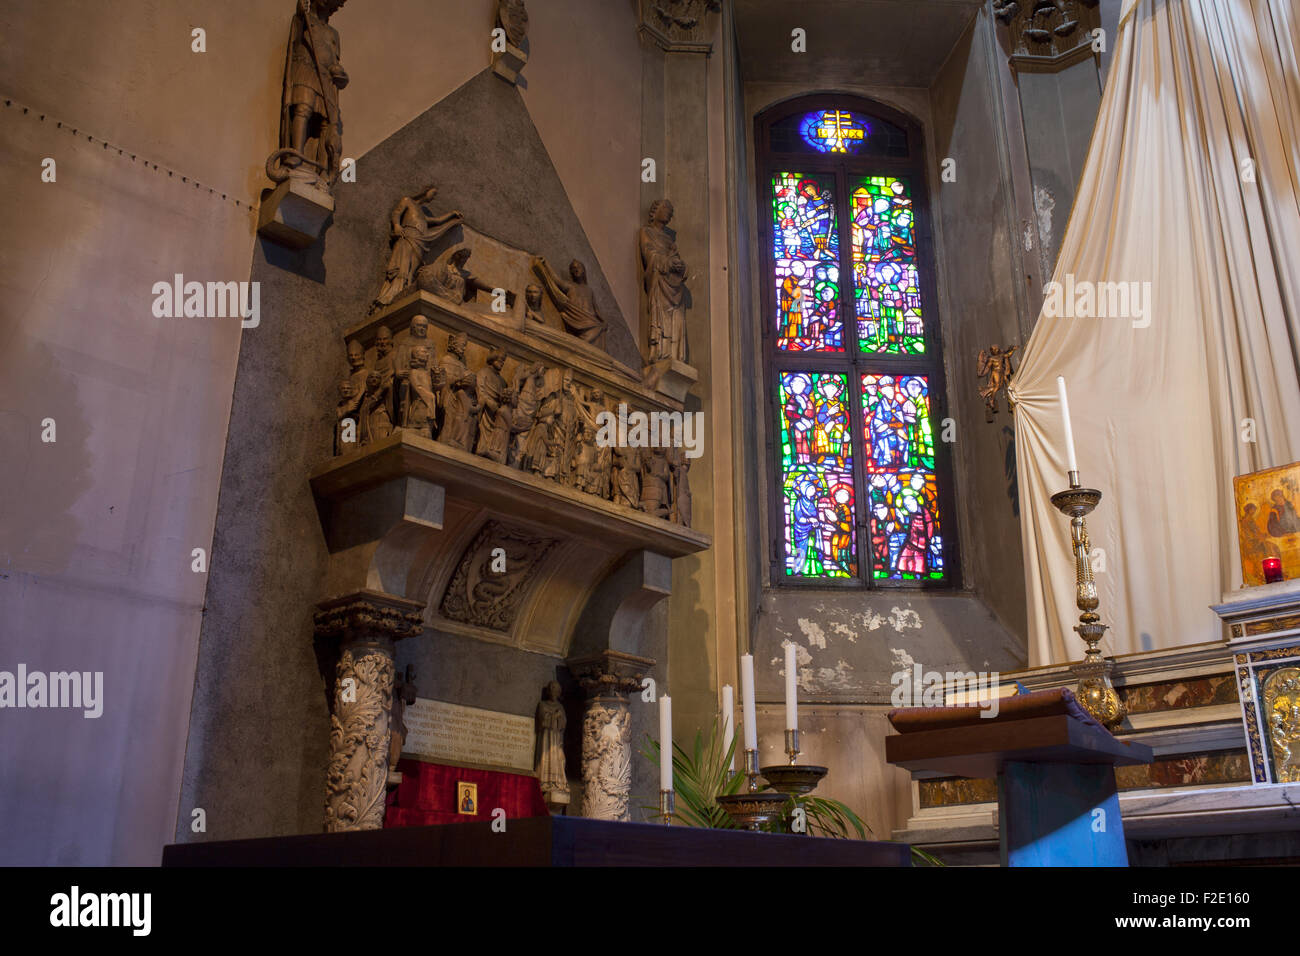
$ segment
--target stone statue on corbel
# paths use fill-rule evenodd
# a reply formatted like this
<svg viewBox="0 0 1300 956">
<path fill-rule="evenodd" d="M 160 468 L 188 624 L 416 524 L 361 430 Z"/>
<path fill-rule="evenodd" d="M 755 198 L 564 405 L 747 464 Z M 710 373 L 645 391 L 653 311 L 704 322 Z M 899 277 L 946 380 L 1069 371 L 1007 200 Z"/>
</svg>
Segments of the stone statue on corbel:
<svg viewBox="0 0 1300 956">
<path fill-rule="evenodd" d="M 570 791 L 565 766 L 564 739 L 567 722 L 564 706 L 561 702 L 561 684 L 553 680 L 548 683 L 536 710 L 537 741 L 534 768 L 543 797 L 552 814 L 563 814 L 570 803 Z"/>
<path fill-rule="evenodd" d="M 388 763 L 387 786 L 391 789 L 401 783 L 402 775 L 396 768 L 401 756 L 407 731 L 404 721 L 405 708 L 415 703 L 417 696 L 417 688 L 414 682 L 414 668 L 407 664 L 404 677 L 395 677 L 392 695 L 392 704 L 390 718 L 390 742 Z"/>
<path fill-rule="evenodd" d="M 674 234 L 667 227 L 674 214 L 674 208 L 667 199 L 659 199 L 651 203 L 646 224 L 641 227 L 638 238 L 638 247 L 642 264 L 648 338 L 647 363 L 642 373 L 646 384 L 682 401 L 698 377 L 696 370 L 687 363 L 688 352 L 685 317 L 687 290 L 685 283 L 688 268 L 678 253 Z"/>
<path fill-rule="evenodd" d="M 338 94 L 350 80 L 341 63 L 339 35 L 328 21 L 346 0 L 298 0 L 291 26 L 285 64 L 278 147 L 266 161 L 266 176 L 277 185 L 264 196 L 259 212 L 258 234 L 292 248 L 305 248 L 318 240 L 333 209 L 333 190 L 340 174 L 342 155 L 342 128 Z"/>
</svg>

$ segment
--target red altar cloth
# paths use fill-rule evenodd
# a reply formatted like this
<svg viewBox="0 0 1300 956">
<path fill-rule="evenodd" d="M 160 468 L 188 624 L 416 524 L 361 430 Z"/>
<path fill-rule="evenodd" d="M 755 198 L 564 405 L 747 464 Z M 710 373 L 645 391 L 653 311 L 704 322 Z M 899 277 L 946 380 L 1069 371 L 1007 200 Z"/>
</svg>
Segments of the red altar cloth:
<svg viewBox="0 0 1300 956">
<path fill-rule="evenodd" d="M 396 768 L 404 775 L 397 788 L 388 794 L 384 828 L 492 820 L 493 809 L 503 808 L 507 819 L 546 816 L 548 812 L 536 778 L 529 775 L 454 767 L 403 758 Z M 458 782 L 478 784 L 477 802 L 474 815 L 457 813 Z"/>
</svg>

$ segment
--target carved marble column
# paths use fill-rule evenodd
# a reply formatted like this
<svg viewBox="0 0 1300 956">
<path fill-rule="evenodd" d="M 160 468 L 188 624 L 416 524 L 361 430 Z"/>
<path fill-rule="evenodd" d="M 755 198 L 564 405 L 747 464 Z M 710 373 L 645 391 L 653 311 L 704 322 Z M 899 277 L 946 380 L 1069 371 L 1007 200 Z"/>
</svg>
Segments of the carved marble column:
<svg viewBox="0 0 1300 956">
<path fill-rule="evenodd" d="M 569 668 L 587 695 L 582 724 L 582 767 L 583 789 L 582 815 L 594 819 L 625 821 L 630 820 L 629 803 L 633 754 L 631 743 L 629 694 L 640 690 L 644 674 L 656 664 L 654 660 L 614 651 L 605 650 L 596 656 L 569 661 Z"/>
<path fill-rule="evenodd" d="M 329 832 L 381 828 L 383 823 L 390 740 L 390 719 L 394 681 L 394 642 L 421 633 L 423 604 L 379 591 L 360 591 L 319 604 L 315 617 L 316 640 L 337 644 L 337 656 L 330 723 L 330 751 L 325 790 L 325 830 Z"/>
</svg>

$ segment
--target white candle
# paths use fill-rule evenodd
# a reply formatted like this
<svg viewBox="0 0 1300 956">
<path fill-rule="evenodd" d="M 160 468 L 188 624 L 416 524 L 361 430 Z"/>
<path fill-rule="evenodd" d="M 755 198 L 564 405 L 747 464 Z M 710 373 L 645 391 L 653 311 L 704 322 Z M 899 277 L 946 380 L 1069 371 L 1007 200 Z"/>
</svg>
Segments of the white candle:
<svg viewBox="0 0 1300 956">
<path fill-rule="evenodd" d="M 751 654 L 741 656 L 742 703 L 743 713 L 744 745 L 746 750 L 757 750 L 756 718 L 754 688 L 754 662 Z"/>
<path fill-rule="evenodd" d="M 785 646 L 785 684 L 786 728 L 793 730 L 797 728 L 797 654 L 795 642 L 787 642 Z"/>
<path fill-rule="evenodd" d="M 666 695 L 660 697 L 660 790 L 673 790 L 673 782 L 672 759 L 673 752 L 671 706 L 671 698 Z"/>
<path fill-rule="evenodd" d="M 722 706 L 724 729 L 723 749 L 725 753 L 731 746 L 734 739 L 734 695 L 732 685 L 727 684 L 722 686 Z M 730 770 L 735 771 L 735 755 L 733 751 L 730 763 Z"/>
<path fill-rule="evenodd" d="M 1065 381 L 1063 376 L 1057 376 L 1057 382 L 1059 399 L 1061 406 L 1064 425 L 1064 433 L 1068 459 L 1068 471 L 1078 473 L 1078 468 L 1074 443 Z"/>
</svg>

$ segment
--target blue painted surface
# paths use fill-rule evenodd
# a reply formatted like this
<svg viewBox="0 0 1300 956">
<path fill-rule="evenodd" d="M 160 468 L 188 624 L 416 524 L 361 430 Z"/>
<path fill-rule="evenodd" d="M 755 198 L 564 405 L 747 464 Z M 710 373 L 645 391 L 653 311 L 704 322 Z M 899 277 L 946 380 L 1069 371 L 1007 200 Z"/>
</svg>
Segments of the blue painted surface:
<svg viewBox="0 0 1300 956">
<path fill-rule="evenodd" d="M 1007 866 L 1128 866 L 1128 862 L 1113 767 L 1109 765 L 1008 762 L 999 776 L 999 816 L 1002 865 Z"/>
</svg>

